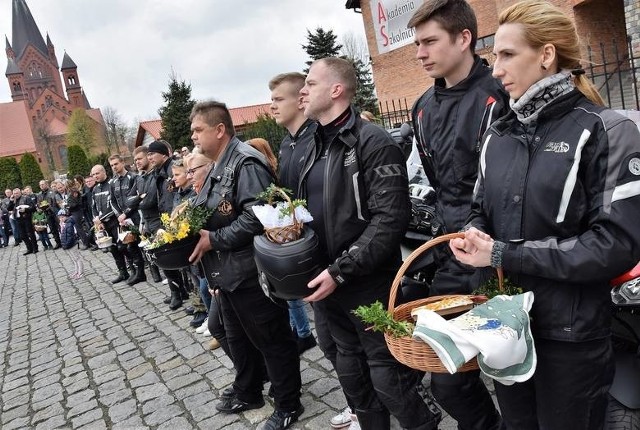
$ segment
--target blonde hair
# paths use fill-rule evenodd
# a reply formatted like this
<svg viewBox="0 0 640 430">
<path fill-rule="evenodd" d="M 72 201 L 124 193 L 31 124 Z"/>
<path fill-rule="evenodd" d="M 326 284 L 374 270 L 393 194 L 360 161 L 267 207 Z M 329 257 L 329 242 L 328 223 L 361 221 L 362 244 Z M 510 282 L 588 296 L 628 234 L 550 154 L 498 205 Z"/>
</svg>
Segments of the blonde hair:
<svg viewBox="0 0 640 430">
<path fill-rule="evenodd" d="M 262 138 L 254 138 L 247 141 L 247 143 L 262 153 L 266 158 L 274 174 L 277 172 L 277 160 L 270 146 L 268 141 Z"/>
<path fill-rule="evenodd" d="M 595 104 L 604 106 L 604 101 L 593 84 L 584 74 L 582 69 L 579 39 L 575 25 L 571 20 L 562 10 L 546 1 L 540 0 L 525 0 L 512 5 L 500 13 L 498 21 L 499 25 L 508 24 L 520 24 L 523 29 L 523 36 L 528 45 L 536 50 L 547 44 L 555 46 L 559 69 L 574 70 L 579 72 L 573 76 L 576 88 Z"/>
</svg>

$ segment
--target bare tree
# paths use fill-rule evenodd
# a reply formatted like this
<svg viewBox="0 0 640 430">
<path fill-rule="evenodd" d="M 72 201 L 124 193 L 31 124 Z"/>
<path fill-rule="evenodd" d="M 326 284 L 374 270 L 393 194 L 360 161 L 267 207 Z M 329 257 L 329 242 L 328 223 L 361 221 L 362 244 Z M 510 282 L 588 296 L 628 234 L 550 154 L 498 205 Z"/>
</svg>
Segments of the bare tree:
<svg viewBox="0 0 640 430">
<path fill-rule="evenodd" d="M 36 139 L 44 149 L 49 171 L 53 172 L 56 168 L 52 151 L 53 141 L 49 127 L 49 123 L 41 120 L 38 120 L 35 125 Z"/>
<path fill-rule="evenodd" d="M 353 60 L 360 60 L 363 64 L 368 65 L 370 62 L 370 57 L 368 47 L 366 41 L 361 37 L 352 32 L 349 32 L 342 36 L 342 47 L 341 52 L 344 56 Z"/>
<path fill-rule="evenodd" d="M 105 123 L 105 127 L 106 133 L 105 140 L 109 154 L 116 153 L 120 154 L 122 149 L 127 149 L 127 139 L 132 133 L 132 131 L 128 125 L 122 119 L 120 115 L 115 108 L 108 106 L 102 109 L 103 116 Z"/>
</svg>

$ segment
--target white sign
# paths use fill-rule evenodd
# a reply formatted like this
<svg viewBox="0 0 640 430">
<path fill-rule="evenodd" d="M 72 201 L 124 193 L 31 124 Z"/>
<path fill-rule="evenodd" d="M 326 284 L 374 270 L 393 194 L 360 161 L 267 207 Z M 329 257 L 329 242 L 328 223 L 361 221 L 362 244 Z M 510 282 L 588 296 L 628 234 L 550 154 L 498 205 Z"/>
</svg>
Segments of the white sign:
<svg viewBox="0 0 640 430">
<path fill-rule="evenodd" d="M 414 28 L 407 28 L 408 22 L 418 8 L 423 2 L 423 0 L 370 0 L 374 31 L 379 53 L 385 53 L 409 44 L 414 43 Z"/>
</svg>

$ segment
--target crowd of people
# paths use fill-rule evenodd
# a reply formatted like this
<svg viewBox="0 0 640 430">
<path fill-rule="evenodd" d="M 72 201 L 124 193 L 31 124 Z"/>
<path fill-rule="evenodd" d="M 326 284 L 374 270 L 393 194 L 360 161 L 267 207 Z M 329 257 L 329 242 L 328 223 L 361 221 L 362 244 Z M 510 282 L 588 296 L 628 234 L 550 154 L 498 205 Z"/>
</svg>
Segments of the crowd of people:
<svg viewBox="0 0 640 430">
<path fill-rule="evenodd" d="M 25 255 L 62 247 L 78 253 L 97 249 L 96 234 L 108 236 L 117 276 L 112 282 L 132 285 L 151 279 L 168 283 L 167 305 L 175 311 L 191 296 L 192 325 L 197 332 L 212 336 L 211 349 L 221 347 L 234 364 L 235 382 L 220 392 L 217 410 L 232 414 L 264 406 L 263 384 L 270 380 L 275 409 L 263 427 L 267 430 L 287 429 L 303 413 L 299 354 L 316 345 L 305 309 L 308 302 L 314 310 L 317 343 L 337 373 L 348 405 L 329 424 L 334 428 L 389 430 L 392 414 L 405 429 L 436 430 L 439 419 L 420 394 L 423 374 L 394 360 L 381 333 L 368 330 L 352 310 L 377 301 L 388 303 L 391 282 L 401 263 L 400 245 L 410 217 L 407 172 L 403 150 L 388 133 L 353 106 L 357 82 L 352 63 L 333 57 L 313 61 L 307 75 L 295 72 L 278 74 L 269 83 L 272 117 L 288 132 L 276 157 L 265 139 L 239 140 L 226 104 L 216 101 L 198 102 L 190 116 L 193 147 L 175 151 L 162 139 L 134 149 L 134 167 L 128 170 L 121 155 L 110 156 L 111 179 L 102 165 L 93 166 L 90 177 L 40 182 L 37 195 L 30 188 L 6 190 L 2 202 L 2 246 L 7 246 L 10 229 L 17 245 L 25 243 Z M 436 400 L 462 429 L 598 429 L 604 426 L 607 391 L 613 376 L 609 312 L 608 280 L 632 267 L 640 258 L 640 231 L 632 220 L 640 210 L 640 136 L 635 124 L 608 109 L 583 73 L 575 24 L 557 8 L 542 0 L 524 0 L 500 13 L 493 68 L 475 54 L 478 22 L 466 0 L 425 0 L 408 23 L 415 31 L 417 58 L 435 84 L 416 101 L 412 113 L 416 149 L 437 196 L 436 210 L 442 233 L 465 231 L 465 237 L 436 252 L 437 269 L 429 290 L 432 295 L 468 293 L 481 284 L 487 268 L 501 267 L 526 291 L 535 292 L 532 327 L 539 364 L 532 380 L 508 386 L 495 382 L 499 413 L 477 371 L 431 375 L 431 389 Z M 264 230 L 252 209 L 271 182 L 292 190 L 294 199 L 305 199 L 321 249 L 321 272 L 306 282 L 307 298 L 287 301 L 263 294 L 253 253 L 253 238 Z M 152 237 L 162 226 L 160 217 L 185 201 L 211 210 L 186 270 L 160 270 L 139 251 L 140 236 Z M 73 280 L 83 276 L 81 254 L 75 254 Z M 122 230 L 137 231 L 138 239 L 122 244 Z"/>
</svg>

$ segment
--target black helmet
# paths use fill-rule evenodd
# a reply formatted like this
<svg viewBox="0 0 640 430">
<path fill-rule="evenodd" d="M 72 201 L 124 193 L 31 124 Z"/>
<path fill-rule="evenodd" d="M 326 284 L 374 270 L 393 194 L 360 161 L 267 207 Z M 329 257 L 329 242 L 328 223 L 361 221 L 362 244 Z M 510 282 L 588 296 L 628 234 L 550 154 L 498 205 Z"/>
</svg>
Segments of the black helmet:
<svg viewBox="0 0 640 430">
<path fill-rule="evenodd" d="M 269 297 L 273 296 L 285 300 L 293 300 L 302 298 L 312 294 L 314 290 L 307 288 L 308 282 L 316 276 L 324 269 L 322 253 L 318 237 L 312 229 L 305 225 L 300 239 L 282 244 L 272 242 L 264 235 L 254 236 L 254 255 L 259 274 L 259 282 L 265 294 Z"/>
</svg>

